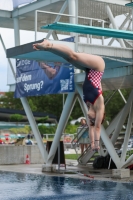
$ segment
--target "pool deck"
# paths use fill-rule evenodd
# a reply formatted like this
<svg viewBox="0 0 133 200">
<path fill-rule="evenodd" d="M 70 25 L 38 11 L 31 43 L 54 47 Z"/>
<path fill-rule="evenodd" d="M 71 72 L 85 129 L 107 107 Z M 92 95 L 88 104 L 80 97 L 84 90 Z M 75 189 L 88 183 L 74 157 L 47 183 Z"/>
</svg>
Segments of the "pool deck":
<svg viewBox="0 0 133 200">
<path fill-rule="evenodd" d="M 14 172 L 21 173 L 29 173 L 42 175 L 53 176 L 59 176 L 75 178 L 81 178 L 93 180 L 111 181 L 120 182 L 133 182 L 133 170 L 129 171 L 131 172 L 130 178 L 116 179 L 112 178 L 112 170 L 104 169 L 94 169 L 90 166 L 88 166 L 78 165 L 77 161 L 73 160 L 66 160 L 66 170 L 65 167 L 60 167 L 60 172 L 58 169 L 58 164 L 56 167 L 56 172 L 50 172 L 52 173 L 46 172 L 42 172 L 42 164 L 28 164 L 10 165 L 0 165 L 0 171 Z M 85 177 L 84 174 L 89 175 L 95 177 L 93 178 L 89 177 Z"/>
</svg>

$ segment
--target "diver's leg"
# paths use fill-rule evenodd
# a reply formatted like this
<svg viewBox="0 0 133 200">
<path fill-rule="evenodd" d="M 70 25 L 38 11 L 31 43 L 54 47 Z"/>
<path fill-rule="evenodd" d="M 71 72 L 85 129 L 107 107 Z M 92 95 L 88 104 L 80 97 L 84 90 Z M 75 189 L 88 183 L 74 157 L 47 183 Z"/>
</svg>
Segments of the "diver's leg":
<svg viewBox="0 0 133 200">
<path fill-rule="evenodd" d="M 78 53 L 74 51 L 70 48 L 67 46 L 63 44 L 56 44 L 51 42 L 47 40 L 45 40 L 41 43 L 39 43 L 33 44 L 33 49 L 38 50 L 43 50 L 53 52 L 53 53 L 62 57 L 65 59 L 69 62 L 76 65 L 77 64 L 82 66 L 88 68 L 94 69 L 100 71 L 104 71 L 105 64 L 104 63 L 103 59 L 99 56 L 83 53 Z"/>
</svg>

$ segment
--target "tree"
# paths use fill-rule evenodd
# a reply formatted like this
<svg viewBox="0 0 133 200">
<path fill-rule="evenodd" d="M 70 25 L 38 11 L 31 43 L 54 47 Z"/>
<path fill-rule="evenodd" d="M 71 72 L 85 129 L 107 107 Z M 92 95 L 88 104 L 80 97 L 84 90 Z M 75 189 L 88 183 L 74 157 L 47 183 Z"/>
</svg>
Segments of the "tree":
<svg viewBox="0 0 133 200">
<path fill-rule="evenodd" d="M 35 97 L 28 97 L 28 102 L 30 98 L 31 99 L 32 99 L 33 104 L 37 107 L 37 110 L 36 111 L 40 112 L 44 112 L 55 115 L 59 120 L 63 107 L 62 102 L 63 102 L 62 99 L 62 94 L 50 94 L 52 95 L 47 95 Z"/>
<path fill-rule="evenodd" d="M 22 121 L 23 117 L 22 115 L 18 114 L 13 114 L 11 115 L 10 116 L 10 121 L 14 122 L 18 122 Z"/>
<path fill-rule="evenodd" d="M 36 111 L 37 109 L 36 105 L 34 104 L 32 99 L 29 99 L 28 103 L 29 101 L 29 105 L 32 111 Z"/>
<path fill-rule="evenodd" d="M 0 98 L 0 106 L 1 108 L 16 109 L 23 110 L 23 107 L 21 102 L 20 99 L 14 98 L 14 93 L 12 92 L 6 92 L 5 95 Z"/>
<path fill-rule="evenodd" d="M 46 121 L 50 118 L 47 116 L 45 117 L 43 117 L 36 120 L 38 123 L 43 123 L 48 122 Z"/>
<path fill-rule="evenodd" d="M 50 94 L 52 95 L 48 95 L 33 97 L 29 97 L 27 98 L 30 106 L 31 106 L 32 111 L 44 112 L 46 113 L 55 115 L 58 119 L 60 118 L 63 108 L 63 98 L 62 94 Z M 106 120 L 111 121 L 122 108 L 124 105 L 125 104 L 120 95 L 117 91 L 115 94 L 106 106 L 105 108 L 106 110 Z M 23 107 L 21 103 L 20 99 L 18 99 L 14 98 L 14 94 L 11 92 L 7 92 L 6 95 L 0 98 L 0 106 L 3 108 L 16 109 L 23 110 Z M 83 114 L 80 106 L 78 101 L 77 100 L 71 114 L 71 119 L 76 119 L 82 116 L 83 116 Z M 125 98 L 127 99 L 131 90 L 132 89 L 125 89 L 121 90 Z M 105 98 L 107 97 L 110 91 L 106 91 L 103 93 Z M 66 95 L 65 95 L 66 97 L 68 96 Z"/>
<path fill-rule="evenodd" d="M 71 114 L 72 119 L 76 119 L 82 116 L 83 116 L 83 114 L 82 110 L 78 101 L 77 100 Z"/>
<path fill-rule="evenodd" d="M 113 96 L 109 102 L 105 107 L 106 116 L 106 120 L 110 121 L 108 122 L 112 121 L 112 120 L 118 113 L 123 107 L 125 104 L 125 103 L 119 93 L 120 92 L 116 92 L 114 96 Z M 125 99 L 127 100 L 130 93 L 131 89 L 125 89 L 121 90 L 123 95 L 124 95 Z M 105 91 L 107 92 L 104 92 L 104 96 L 106 97 L 108 95 L 109 91 Z"/>
</svg>

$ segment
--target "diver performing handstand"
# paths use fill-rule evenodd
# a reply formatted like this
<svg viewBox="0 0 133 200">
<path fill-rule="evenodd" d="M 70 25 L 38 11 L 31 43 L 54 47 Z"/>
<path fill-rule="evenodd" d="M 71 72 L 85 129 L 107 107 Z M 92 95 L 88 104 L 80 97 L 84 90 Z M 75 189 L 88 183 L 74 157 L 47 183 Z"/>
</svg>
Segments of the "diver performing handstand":
<svg viewBox="0 0 133 200">
<path fill-rule="evenodd" d="M 104 72 L 105 66 L 104 60 L 100 56 L 83 53 L 75 52 L 70 48 L 67 46 L 63 44 L 55 44 L 49 41 L 44 39 L 43 43 L 39 43 L 33 44 L 33 49 L 38 50 L 50 51 L 51 52 L 57 55 L 62 57 L 77 68 L 84 67 L 86 72 L 85 80 L 83 84 L 83 98 L 88 108 L 89 128 L 89 133 L 91 144 L 91 149 L 94 150 L 99 150 L 100 148 L 99 144 L 100 136 L 101 124 L 103 123 L 104 117 L 105 108 L 104 103 L 104 99 L 102 93 L 101 80 Z"/>
</svg>

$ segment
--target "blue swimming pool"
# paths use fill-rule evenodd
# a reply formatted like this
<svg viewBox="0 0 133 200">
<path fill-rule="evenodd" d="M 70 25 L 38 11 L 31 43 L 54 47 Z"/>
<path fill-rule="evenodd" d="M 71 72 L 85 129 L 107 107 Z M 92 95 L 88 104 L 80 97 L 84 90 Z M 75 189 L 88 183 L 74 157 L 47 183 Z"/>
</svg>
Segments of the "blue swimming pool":
<svg viewBox="0 0 133 200">
<path fill-rule="evenodd" d="M 124 183 L 110 182 L 93 180 L 79 179 L 74 178 L 54 177 L 41 175 L 27 174 L 18 173 L 0 172 L 0 200 L 56 200 L 132 200 L 133 198 L 133 183 Z"/>
</svg>

